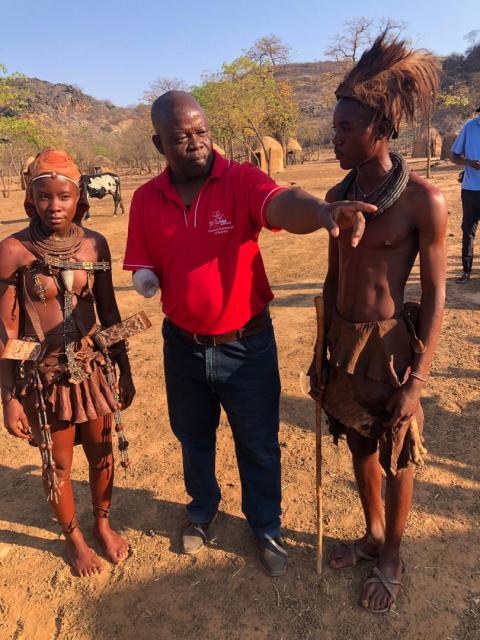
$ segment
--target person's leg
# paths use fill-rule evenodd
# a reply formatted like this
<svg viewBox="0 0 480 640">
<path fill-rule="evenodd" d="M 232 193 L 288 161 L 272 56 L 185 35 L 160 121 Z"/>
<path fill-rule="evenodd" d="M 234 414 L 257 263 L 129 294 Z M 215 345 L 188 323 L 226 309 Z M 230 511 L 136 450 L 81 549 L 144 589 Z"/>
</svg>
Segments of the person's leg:
<svg viewBox="0 0 480 640">
<path fill-rule="evenodd" d="M 217 347 L 214 354 L 216 358 L 215 368 L 218 378 L 216 385 L 221 402 L 227 414 L 233 433 L 242 488 L 242 509 L 255 535 L 261 539 L 267 535 L 277 539 L 280 535 L 281 489 L 280 449 L 278 440 L 280 383 L 276 347 L 272 326 L 264 331 L 242 340 Z"/>
<path fill-rule="evenodd" d="M 480 192 L 462 189 L 462 203 L 463 213 L 461 229 L 463 234 L 462 241 L 462 264 L 464 273 L 470 275 L 472 269 L 474 249 L 474 242 L 480 214 Z"/>
<path fill-rule="evenodd" d="M 404 566 L 400 554 L 400 546 L 411 504 L 413 489 L 413 466 L 411 465 L 406 468 L 399 469 L 394 477 L 387 476 L 385 501 L 386 521 L 385 542 L 381 550 L 377 568 L 388 581 L 401 582 Z M 378 611 L 388 609 L 393 602 L 393 598 L 379 580 L 365 584 L 361 597 L 361 603 L 365 608 Z M 390 587 L 395 595 L 399 592 L 400 586 L 390 582 Z"/>
<path fill-rule="evenodd" d="M 56 471 L 59 482 L 59 490 L 58 503 L 54 501 L 49 503 L 60 525 L 65 536 L 67 557 L 74 571 L 81 576 L 89 576 L 101 572 L 104 568 L 102 561 L 86 543 L 75 517 L 74 501 L 71 480 L 71 469 L 73 457 L 73 447 L 75 431 L 74 427 L 53 423 L 51 427 L 53 446 L 53 457 L 56 467 Z M 40 436 L 38 430 L 35 435 L 36 441 L 40 443 Z M 47 488 L 45 483 L 45 492 Z"/>
<path fill-rule="evenodd" d="M 216 432 L 220 416 L 220 404 L 213 386 L 213 381 L 207 374 L 206 348 L 180 335 L 174 327 L 166 322 L 163 329 L 164 341 L 164 361 L 168 408 L 172 430 L 181 443 L 182 451 L 185 487 L 188 494 L 192 499 L 186 509 L 191 523 L 206 523 L 211 521 L 217 512 L 221 496 L 220 491 L 215 475 L 215 460 Z"/>
<path fill-rule="evenodd" d="M 392 592 L 396 597 L 400 588 L 401 581 L 404 570 L 404 564 L 400 556 L 400 547 L 411 505 L 413 490 L 413 465 L 411 461 L 411 441 L 407 434 L 398 462 L 398 468 L 395 476 L 387 475 L 385 499 L 386 528 L 385 535 L 385 542 L 381 550 L 377 568 L 387 581 Z M 365 584 L 361 598 L 361 604 L 366 608 L 373 610 L 385 610 L 391 606 L 393 599 L 381 582 L 375 580 Z M 423 409 L 419 403 L 416 413 L 416 417 L 419 434 L 423 434 L 424 418 Z"/>
<path fill-rule="evenodd" d="M 93 533 L 101 543 L 109 560 L 114 563 L 118 563 L 128 555 L 128 542 L 111 528 L 109 522 L 109 512 L 111 501 L 114 473 L 114 466 L 112 450 L 112 414 L 78 425 L 81 431 L 83 448 L 89 464 L 89 478 L 92 501 L 93 513 L 95 520 Z"/>
<path fill-rule="evenodd" d="M 73 569 L 80 576 L 87 576 L 99 573 L 105 568 L 102 561 L 86 543 L 75 517 L 74 499 L 71 482 L 71 472 L 75 434 L 75 427 L 66 423 L 56 421 L 50 410 L 47 409 L 47 417 L 49 421 L 53 446 L 52 453 L 56 468 L 56 472 L 59 483 L 59 490 L 57 494 L 57 500 L 49 501 L 50 506 L 65 535 L 67 558 Z M 35 407 L 35 399 L 33 394 L 24 399 L 23 404 L 35 441 L 39 447 L 42 442 L 41 432 Z M 44 490 L 47 497 L 49 493 L 48 483 L 44 480 Z"/>
<path fill-rule="evenodd" d="M 342 543 L 335 546 L 330 555 L 330 565 L 337 570 L 354 564 L 355 558 L 360 561 L 362 553 L 372 557 L 378 556 L 385 539 L 385 521 L 384 510 L 381 493 L 382 475 L 377 448 L 377 441 L 362 436 L 350 428 L 347 432 L 347 440 L 352 456 L 353 467 L 366 524 L 366 530 L 365 535 L 354 543 L 354 547 Z"/>
</svg>

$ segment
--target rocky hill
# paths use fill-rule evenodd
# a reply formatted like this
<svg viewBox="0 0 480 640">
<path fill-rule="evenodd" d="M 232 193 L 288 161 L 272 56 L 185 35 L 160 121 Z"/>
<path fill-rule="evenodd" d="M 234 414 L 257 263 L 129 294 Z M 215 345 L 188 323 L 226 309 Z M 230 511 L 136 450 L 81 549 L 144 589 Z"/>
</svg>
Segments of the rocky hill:
<svg viewBox="0 0 480 640">
<path fill-rule="evenodd" d="M 332 107 L 335 103 L 334 91 L 345 70 L 343 63 L 331 61 L 293 63 L 278 66 L 275 70 L 275 76 L 280 80 L 285 80 L 291 83 L 294 88 L 294 93 L 300 108 L 299 138 L 317 137 L 319 128 L 327 138 L 330 132 Z"/>
<path fill-rule="evenodd" d="M 145 104 L 134 107 L 118 107 L 107 100 L 99 100 L 87 95 L 77 87 L 64 83 L 55 84 L 35 78 L 15 80 L 24 95 L 22 112 L 57 128 L 61 126 L 69 137 L 105 140 L 109 134 L 144 128 L 145 140 L 150 136 Z M 317 62 L 291 63 L 275 67 L 275 76 L 281 80 L 287 80 L 293 85 L 295 95 L 300 107 L 300 116 L 298 136 L 303 142 L 328 142 L 331 132 L 331 113 L 335 102 L 334 91 L 345 70 L 342 63 L 330 61 Z M 440 103 L 433 124 L 442 133 L 459 125 L 471 112 L 471 107 L 476 100 L 480 101 L 480 44 L 463 55 L 453 54 L 442 61 L 444 69 L 443 89 L 455 97 L 447 107 Z M 18 115 L 4 109 L 0 107 L 0 115 Z M 468 97 L 467 103 L 462 99 Z M 459 101 L 458 96 L 464 97 Z"/>
<path fill-rule="evenodd" d="M 45 120 L 54 120 L 57 125 L 64 125 L 69 127 L 83 124 L 106 133 L 120 131 L 136 114 L 135 108 L 117 107 L 107 100 L 98 100 L 86 94 L 79 88 L 69 84 L 59 83 L 55 84 L 35 78 L 16 79 L 12 85 L 22 93 L 22 105 L 17 114 L 13 113 L 11 108 L 3 112 L 0 106 L 0 115 L 14 115 L 27 114 Z"/>
</svg>

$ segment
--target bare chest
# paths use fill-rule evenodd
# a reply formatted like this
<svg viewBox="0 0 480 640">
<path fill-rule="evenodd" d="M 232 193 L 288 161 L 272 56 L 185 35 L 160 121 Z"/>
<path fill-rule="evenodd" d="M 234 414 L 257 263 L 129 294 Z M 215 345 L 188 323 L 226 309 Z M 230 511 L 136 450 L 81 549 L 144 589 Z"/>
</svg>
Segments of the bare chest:
<svg viewBox="0 0 480 640">
<path fill-rule="evenodd" d="M 408 251 L 417 245 L 417 232 L 411 210 L 400 204 L 392 207 L 367 223 L 363 237 L 358 247 L 354 251 L 362 254 L 366 253 L 373 254 L 385 254 L 385 256 L 404 250 Z M 343 251 L 351 250 L 350 238 L 351 230 L 343 230 L 339 239 L 339 245 Z"/>
</svg>

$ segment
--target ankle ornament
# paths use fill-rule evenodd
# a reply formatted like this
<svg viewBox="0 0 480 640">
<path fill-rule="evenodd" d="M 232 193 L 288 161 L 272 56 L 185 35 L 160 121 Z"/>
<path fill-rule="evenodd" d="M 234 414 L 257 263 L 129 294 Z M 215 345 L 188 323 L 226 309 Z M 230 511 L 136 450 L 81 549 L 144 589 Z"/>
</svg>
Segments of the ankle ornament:
<svg viewBox="0 0 480 640">
<path fill-rule="evenodd" d="M 98 505 L 92 504 L 93 508 L 92 512 L 94 517 L 97 518 L 104 518 L 108 519 L 109 517 L 109 508 L 105 508 Z"/>
<path fill-rule="evenodd" d="M 77 527 L 78 529 L 78 523 L 76 518 L 75 515 L 74 515 L 68 524 L 60 523 L 62 530 L 63 534 L 68 535 L 70 535 Z"/>
</svg>

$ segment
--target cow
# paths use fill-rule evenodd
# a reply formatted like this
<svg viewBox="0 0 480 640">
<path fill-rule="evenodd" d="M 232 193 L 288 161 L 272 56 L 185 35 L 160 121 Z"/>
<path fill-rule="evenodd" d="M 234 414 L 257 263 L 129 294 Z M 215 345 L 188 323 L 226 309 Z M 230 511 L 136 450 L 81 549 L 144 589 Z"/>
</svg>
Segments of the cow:
<svg viewBox="0 0 480 640">
<path fill-rule="evenodd" d="M 113 216 L 116 216 L 119 205 L 122 213 L 125 212 L 123 201 L 121 196 L 120 179 L 118 175 L 112 172 L 101 172 L 94 175 L 82 175 L 81 178 L 84 190 L 89 198 L 97 198 L 102 199 L 107 195 L 111 195 L 114 202 L 114 209 Z M 86 218 L 92 217 L 87 214 Z"/>
</svg>

